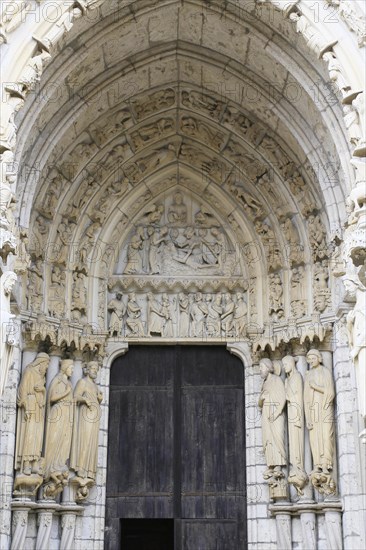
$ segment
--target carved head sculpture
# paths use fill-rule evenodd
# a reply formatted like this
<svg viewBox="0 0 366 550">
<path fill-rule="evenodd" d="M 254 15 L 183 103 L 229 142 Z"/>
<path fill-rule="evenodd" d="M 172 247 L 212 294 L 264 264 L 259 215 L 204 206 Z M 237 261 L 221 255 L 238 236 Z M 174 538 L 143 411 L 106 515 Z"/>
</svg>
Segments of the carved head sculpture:
<svg viewBox="0 0 366 550">
<path fill-rule="evenodd" d="M 148 237 L 152 236 L 154 234 L 155 230 L 156 229 L 152 226 L 148 226 L 147 229 L 147 233 Z"/>
<path fill-rule="evenodd" d="M 5 272 L 3 276 L 2 275 L 2 280 L 4 291 L 8 296 L 11 292 L 17 280 L 17 275 L 12 271 L 8 271 L 10 272 Z"/>
<path fill-rule="evenodd" d="M 322 364 L 322 355 L 320 351 L 315 349 L 311 349 L 306 355 L 306 359 L 310 366 L 310 368 L 315 368 L 320 365 Z"/>
<path fill-rule="evenodd" d="M 117 294 L 116 292 L 116 299 L 120 301 L 121 299 L 122 301 L 122 293 L 118 292 Z"/>
<path fill-rule="evenodd" d="M 49 365 L 50 359 L 49 355 L 47 353 L 41 352 L 42 353 L 38 353 L 37 357 L 35 359 L 31 364 L 34 368 L 37 368 L 39 373 L 43 376 L 46 374 Z"/>
<path fill-rule="evenodd" d="M 65 376 L 70 377 L 71 376 L 73 372 L 74 364 L 72 359 L 65 359 L 61 361 L 60 369 L 61 373 L 67 375 Z"/>
<path fill-rule="evenodd" d="M 174 196 L 174 204 L 179 205 L 183 203 L 183 197 L 181 193 L 180 192 L 176 192 Z"/>
<path fill-rule="evenodd" d="M 194 234 L 194 228 L 191 226 L 189 226 L 185 229 L 184 234 L 187 239 L 188 239 L 192 238 Z"/>
<path fill-rule="evenodd" d="M 267 377 L 269 373 L 273 373 L 274 369 L 272 361 L 268 358 L 263 358 L 262 360 L 261 358 L 259 365 L 261 378 L 265 380 Z"/>
<path fill-rule="evenodd" d="M 87 375 L 94 380 L 98 377 L 97 376 L 99 369 L 99 363 L 96 361 L 91 361 L 87 363 L 85 369 Z"/>
<path fill-rule="evenodd" d="M 288 356 L 290 355 L 283 357 L 282 361 L 285 373 L 288 375 L 292 373 L 295 369 L 295 358 L 292 356 Z"/>
</svg>

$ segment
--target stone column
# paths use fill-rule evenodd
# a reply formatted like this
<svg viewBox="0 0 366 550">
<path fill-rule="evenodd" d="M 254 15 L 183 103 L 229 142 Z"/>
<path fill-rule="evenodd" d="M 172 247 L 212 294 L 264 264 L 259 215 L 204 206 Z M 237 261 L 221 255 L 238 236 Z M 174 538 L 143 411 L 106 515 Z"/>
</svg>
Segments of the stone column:
<svg viewBox="0 0 366 550">
<path fill-rule="evenodd" d="M 23 499 L 22 502 L 16 503 L 16 507 L 13 511 L 12 526 L 12 539 L 11 550 L 21 550 L 25 549 L 25 542 L 27 533 L 28 521 L 28 514 L 32 507 L 32 503 L 30 499 Z"/>
<path fill-rule="evenodd" d="M 76 522 L 76 514 L 72 512 L 69 511 L 65 512 L 61 512 L 61 521 L 62 533 L 60 545 L 60 550 L 73 550 L 75 547 L 74 543 Z"/>
<path fill-rule="evenodd" d="M 82 352 L 80 351 L 76 351 L 73 353 L 74 365 L 74 369 L 73 373 L 71 377 L 71 381 L 74 388 L 79 380 L 82 378 L 83 374 L 82 368 L 83 366 L 83 359 Z"/>
<path fill-rule="evenodd" d="M 30 341 L 25 343 L 22 354 L 22 371 L 20 372 L 23 372 L 26 366 L 34 360 L 37 355 L 37 352 L 38 346 L 35 341 Z"/>
<path fill-rule="evenodd" d="M 316 550 L 317 545 L 316 536 L 316 515 L 312 508 L 315 504 L 314 498 L 313 487 L 309 481 L 305 487 L 303 496 L 300 496 L 299 503 L 308 505 L 309 509 L 300 512 L 301 525 L 303 542 L 303 547 L 309 550 Z M 297 344 L 293 344 L 293 355 L 297 357 L 297 367 L 304 380 L 305 374 L 308 369 L 306 358 L 307 349 L 303 345 Z M 306 473 L 309 475 L 312 470 L 312 458 L 310 446 L 308 430 L 305 427 L 304 456 L 304 464 Z"/>
<path fill-rule="evenodd" d="M 342 531 L 342 515 L 341 511 L 332 509 L 326 509 L 325 512 L 326 537 L 328 550 L 343 550 Z"/>
<path fill-rule="evenodd" d="M 49 547 L 50 536 L 51 532 L 53 515 L 55 507 L 55 503 L 47 501 L 39 501 L 38 517 L 37 520 L 38 528 L 36 544 L 36 550 L 44 550 Z"/>
<path fill-rule="evenodd" d="M 317 550 L 316 529 L 316 516 L 313 510 L 309 506 L 309 510 L 305 510 L 300 512 L 301 525 L 303 544 L 303 548 L 306 548 L 308 550 Z"/>
<path fill-rule="evenodd" d="M 62 355 L 62 351 L 59 347 L 53 346 L 49 354 L 50 356 L 50 363 L 47 372 L 46 381 L 46 385 L 48 391 L 50 384 L 52 380 L 59 372 L 59 367 Z"/>
<path fill-rule="evenodd" d="M 276 520 L 277 544 L 277 550 L 292 550 L 292 541 L 291 518 L 291 513 L 282 511 L 278 513 L 274 512 Z M 275 508 L 275 506 L 272 507 Z"/>
</svg>

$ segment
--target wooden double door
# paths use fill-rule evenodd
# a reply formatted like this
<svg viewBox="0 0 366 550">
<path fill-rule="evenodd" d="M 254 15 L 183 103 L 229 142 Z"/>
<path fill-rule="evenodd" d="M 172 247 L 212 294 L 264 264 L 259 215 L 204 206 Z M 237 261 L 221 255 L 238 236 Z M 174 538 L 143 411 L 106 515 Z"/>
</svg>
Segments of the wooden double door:
<svg viewBox="0 0 366 550">
<path fill-rule="evenodd" d="M 111 368 L 106 513 L 105 550 L 241 550 L 246 548 L 245 447 L 244 369 L 240 360 L 232 355 L 222 346 L 131 346 L 127 354 L 115 360 Z"/>
</svg>

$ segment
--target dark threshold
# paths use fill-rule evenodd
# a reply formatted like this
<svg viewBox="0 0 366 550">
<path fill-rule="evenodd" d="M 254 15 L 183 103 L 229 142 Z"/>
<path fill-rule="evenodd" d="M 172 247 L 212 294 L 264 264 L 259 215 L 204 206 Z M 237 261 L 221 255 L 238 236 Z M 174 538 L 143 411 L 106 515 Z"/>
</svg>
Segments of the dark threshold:
<svg viewBox="0 0 366 550">
<path fill-rule="evenodd" d="M 121 519 L 121 550 L 174 550 L 174 519 Z"/>
</svg>

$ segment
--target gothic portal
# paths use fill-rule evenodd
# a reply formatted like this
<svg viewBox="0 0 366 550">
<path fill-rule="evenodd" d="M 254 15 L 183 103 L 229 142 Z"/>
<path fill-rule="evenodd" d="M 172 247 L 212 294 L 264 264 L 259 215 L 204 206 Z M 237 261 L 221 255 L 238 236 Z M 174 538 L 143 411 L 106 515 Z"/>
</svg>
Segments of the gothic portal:
<svg viewBox="0 0 366 550">
<path fill-rule="evenodd" d="M 0 547 L 8 550 L 158 548 L 190 550 L 361 549 L 365 547 L 366 291 L 366 242 L 365 7 L 361 0 L 319 0 L 311 5 L 305 0 L 123 0 L 5 0 L 0 7 L 1 100 L 0 149 L 1 404 L 0 467 L 1 474 Z"/>
</svg>

